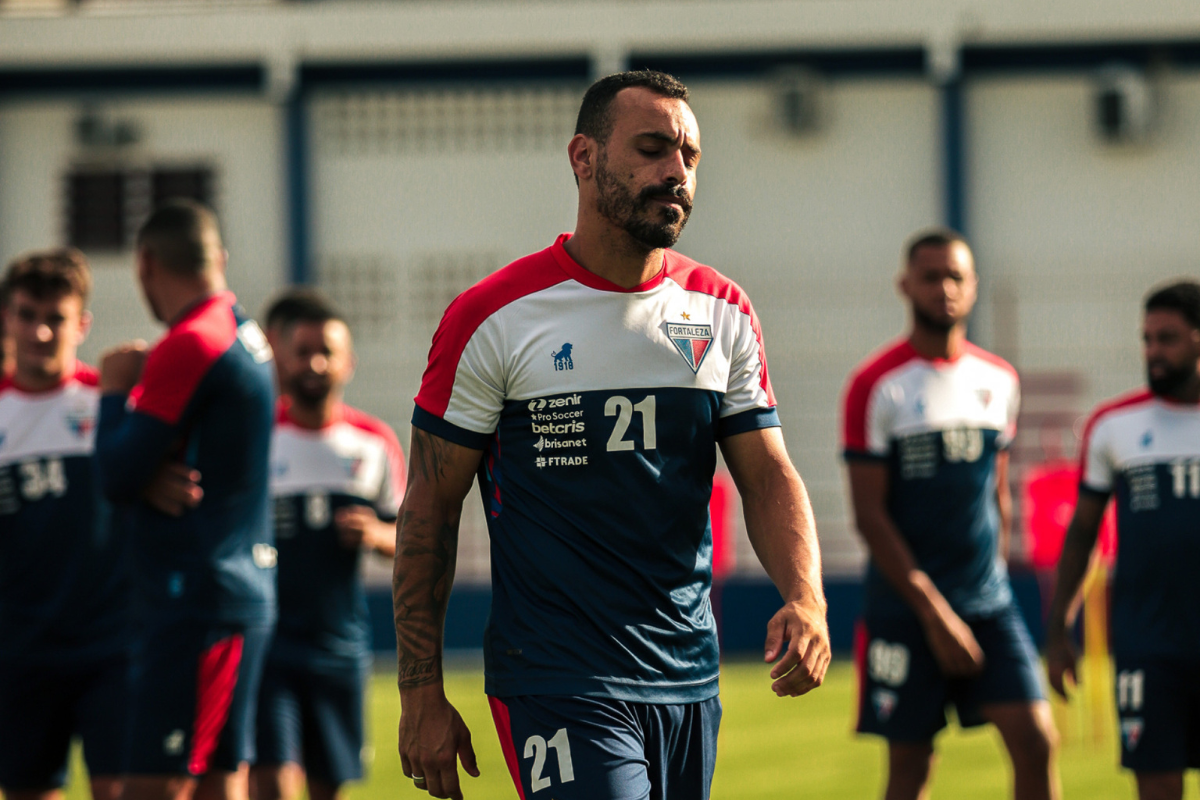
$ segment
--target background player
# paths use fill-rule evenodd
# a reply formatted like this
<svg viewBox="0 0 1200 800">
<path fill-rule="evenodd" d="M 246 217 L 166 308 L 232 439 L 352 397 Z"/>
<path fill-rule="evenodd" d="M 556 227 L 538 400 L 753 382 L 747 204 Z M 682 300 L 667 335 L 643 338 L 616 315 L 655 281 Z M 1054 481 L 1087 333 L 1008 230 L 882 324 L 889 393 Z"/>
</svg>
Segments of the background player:
<svg viewBox="0 0 1200 800">
<path fill-rule="evenodd" d="M 125 345 L 104 355 L 100 383 L 103 394 L 96 451 L 105 490 L 112 499 L 128 504 L 142 631 L 138 654 L 126 799 L 188 798 L 198 788 L 203 796 L 246 798 L 248 763 L 253 757 L 257 686 L 275 612 L 275 559 L 269 513 L 268 458 L 274 411 L 273 372 L 270 349 L 258 325 L 243 316 L 225 282 L 226 256 L 213 212 L 193 202 L 176 202 L 157 210 L 140 230 L 137 241 L 137 276 L 153 315 L 170 328 L 148 356 L 142 344 Z M 199 473 L 204 494 L 198 505 L 171 518 L 140 498 L 165 464 L 175 462 Z"/>
<path fill-rule="evenodd" d="M 1187 280 L 1152 291 L 1145 303 L 1143 335 L 1148 387 L 1101 405 L 1092 415 L 1084 434 L 1078 503 L 1064 542 L 1047 630 L 1047 660 L 1051 685 L 1065 697 L 1064 674 L 1074 679 L 1076 657 L 1066 632 L 1068 609 L 1083 579 L 1108 500 L 1115 495 L 1119 533 L 1117 563 L 1111 594 L 1112 647 L 1116 671 L 1116 697 L 1121 724 L 1122 766 L 1135 771 L 1140 800 L 1179 800 L 1183 795 L 1184 769 L 1200 767 L 1200 580 L 1200 410 L 1200 284 Z"/>
<path fill-rule="evenodd" d="M 91 285 L 91 272 L 83 254 L 71 248 L 25 254 L 9 265 L 0 288 L 5 326 L 14 347 L 14 375 L 0 383 L 0 784 L 10 800 L 51 800 L 62 796 L 72 736 L 81 738 L 95 798 L 108 800 L 120 794 L 121 742 L 125 734 L 129 641 L 127 625 L 129 582 L 123 556 L 123 538 L 112 528 L 111 509 L 102 499 L 94 478 L 92 459 L 99 394 L 95 369 L 76 361 L 76 349 L 88 333 L 92 318 L 85 308 Z"/>
<path fill-rule="evenodd" d="M 966 320 L 975 302 L 977 281 L 971 251 L 961 235 L 939 229 L 916 235 L 908 245 L 899 288 L 912 307 L 910 336 L 872 356 L 851 376 L 845 399 L 844 443 L 856 524 L 871 553 L 865 588 L 864 619 L 859 635 L 860 693 L 858 731 L 881 735 L 889 741 L 887 800 L 925 796 L 933 759 L 933 737 L 946 725 L 945 706 L 953 702 L 963 727 L 991 722 L 999 729 L 1012 760 L 1016 798 L 1049 798 L 1059 794 L 1054 762 L 1055 730 L 1038 678 L 1037 655 L 1013 600 L 1004 563 L 1011 514 L 1005 450 L 1013 439 L 1019 399 L 1017 376 L 1010 365 L 966 341 Z"/>
<path fill-rule="evenodd" d="M 275 331 L 275 358 L 282 394 L 272 445 L 272 486 L 278 566 L 279 617 L 259 695 L 257 764 L 251 772 L 259 800 L 300 800 L 306 779 L 311 800 L 333 800 L 345 782 L 362 778 L 364 680 L 371 660 L 370 631 L 359 557 L 366 551 L 392 558 L 395 551 L 395 515 L 402 495 L 403 459 L 394 433 L 384 423 L 343 403 L 343 393 L 354 372 L 355 362 L 348 325 L 326 301 L 309 290 L 295 290 L 274 301 L 267 315 L 268 331 Z"/>
<path fill-rule="evenodd" d="M 713 270 L 670 251 L 690 214 L 700 153 L 699 131 L 683 85 L 663 73 L 635 72 L 604 77 L 586 93 L 567 153 L 580 190 L 576 231 L 545 250 L 515 262 L 463 294 L 449 308 L 436 335 L 414 414 L 409 487 L 402 510 L 394 592 L 402 706 L 398 744 L 405 774 L 436 797 L 461 797 L 455 757 L 477 775 L 469 733 L 443 693 L 441 641 L 463 499 L 478 472 L 492 539 L 493 603 L 485 645 L 486 687 L 509 770 L 523 798 L 550 787 L 553 798 L 701 798 L 709 795 L 720 714 L 716 634 L 709 603 L 711 548 L 707 512 L 718 443 L 743 497 L 751 541 L 786 603 L 769 623 L 766 650 L 777 695 L 800 695 L 821 683 L 830 658 L 816 536 L 807 495 L 782 443 L 757 320 L 742 289 Z"/>
</svg>

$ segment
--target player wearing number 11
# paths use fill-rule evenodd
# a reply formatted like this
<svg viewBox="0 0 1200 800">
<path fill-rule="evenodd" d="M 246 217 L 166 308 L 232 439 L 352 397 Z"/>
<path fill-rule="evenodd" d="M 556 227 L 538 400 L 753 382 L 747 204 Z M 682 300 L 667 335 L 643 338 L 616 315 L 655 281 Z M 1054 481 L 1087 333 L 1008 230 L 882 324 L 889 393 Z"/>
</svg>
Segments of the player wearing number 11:
<svg viewBox="0 0 1200 800">
<path fill-rule="evenodd" d="M 768 626 L 766 650 L 777 695 L 799 695 L 820 684 L 830 657 L 815 530 L 805 490 L 784 449 L 757 319 L 743 290 L 720 274 L 671 250 L 692 210 L 700 137 L 683 84 L 659 72 L 610 75 L 587 90 L 567 153 L 580 193 L 575 233 L 497 272 L 453 301 L 436 334 L 414 412 L 408 493 L 402 506 L 394 590 L 402 710 L 398 744 L 405 774 L 435 797 L 462 797 L 455 756 L 476 775 L 469 733 L 443 693 L 441 642 L 462 501 L 477 473 L 491 537 L 493 601 L 485 642 L 485 685 L 507 764 L 521 798 L 708 798 L 720 715 L 716 632 L 709 602 L 712 548 L 707 508 L 719 445 L 743 497 L 751 542 L 785 601 Z"/>
<path fill-rule="evenodd" d="M 1115 497 L 1119 536 L 1116 569 L 1112 586 L 1111 623 L 1123 766 L 1135 772 L 1141 800 L 1179 800 L 1183 795 L 1183 771 L 1200 766 L 1200 562 L 1200 284 L 1188 280 L 1155 290 L 1145 302 L 1143 338 L 1148 387 L 1099 406 L 1085 428 L 1078 503 L 1063 546 L 1055 595 L 1048 620 L 1046 654 L 1051 685 L 1062 695 L 1064 673 L 1074 677 L 1075 657 L 1067 636 L 1067 612 L 1083 578 L 1109 498 Z"/>
</svg>

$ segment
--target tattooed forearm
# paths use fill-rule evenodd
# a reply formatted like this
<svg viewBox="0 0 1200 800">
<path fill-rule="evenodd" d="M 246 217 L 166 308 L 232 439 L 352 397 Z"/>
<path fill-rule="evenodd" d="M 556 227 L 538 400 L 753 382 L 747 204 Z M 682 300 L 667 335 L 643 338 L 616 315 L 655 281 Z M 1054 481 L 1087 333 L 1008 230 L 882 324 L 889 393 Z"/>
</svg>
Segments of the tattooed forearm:
<svg viewBox="0 0 1200 800">
<path fill-rule="evenodd" d="M 444 467 L 447 461 L 450 449 L 454 446 L 447 441 L 414 427 L 411 441 L 410 452 L 410 468 L 423 479 L 429 481 L 435 481 L 442 476 Z"/>
</svg>

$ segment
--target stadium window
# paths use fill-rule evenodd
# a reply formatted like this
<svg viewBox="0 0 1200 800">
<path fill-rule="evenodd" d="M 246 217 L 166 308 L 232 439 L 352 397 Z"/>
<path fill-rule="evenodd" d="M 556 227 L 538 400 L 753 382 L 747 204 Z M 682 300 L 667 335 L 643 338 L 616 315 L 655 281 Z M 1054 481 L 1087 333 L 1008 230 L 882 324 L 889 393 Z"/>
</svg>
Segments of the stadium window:
<svg viewBox="0 0 1200 800">
<path fill-rule="evenodd" d="M 87 167 L 74 168 L 67 176 L 66 197 L 67 240 L 70 245 L 88 251 L 111 251 L 131 248 L 137 228 L 153 209 L 170 199 L 192 199 L 212 206 L 214 191 L 214 172 L 209 166 L 106 169 Z"/>
</svg>

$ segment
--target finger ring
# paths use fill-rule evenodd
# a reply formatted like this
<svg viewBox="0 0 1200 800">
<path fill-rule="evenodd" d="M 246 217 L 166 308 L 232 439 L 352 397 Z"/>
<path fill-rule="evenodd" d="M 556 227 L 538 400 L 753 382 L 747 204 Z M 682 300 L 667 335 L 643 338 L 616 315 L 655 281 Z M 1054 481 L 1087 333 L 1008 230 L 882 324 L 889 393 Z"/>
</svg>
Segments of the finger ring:
<svg viewBox="0 0 1200 800">
<path fill-rule="evenodd" d="M 427 781 L 424 776 L 418 776 L 414 775 L 412 778 L 415 784 L 423 784 Z"/>
</svg>

